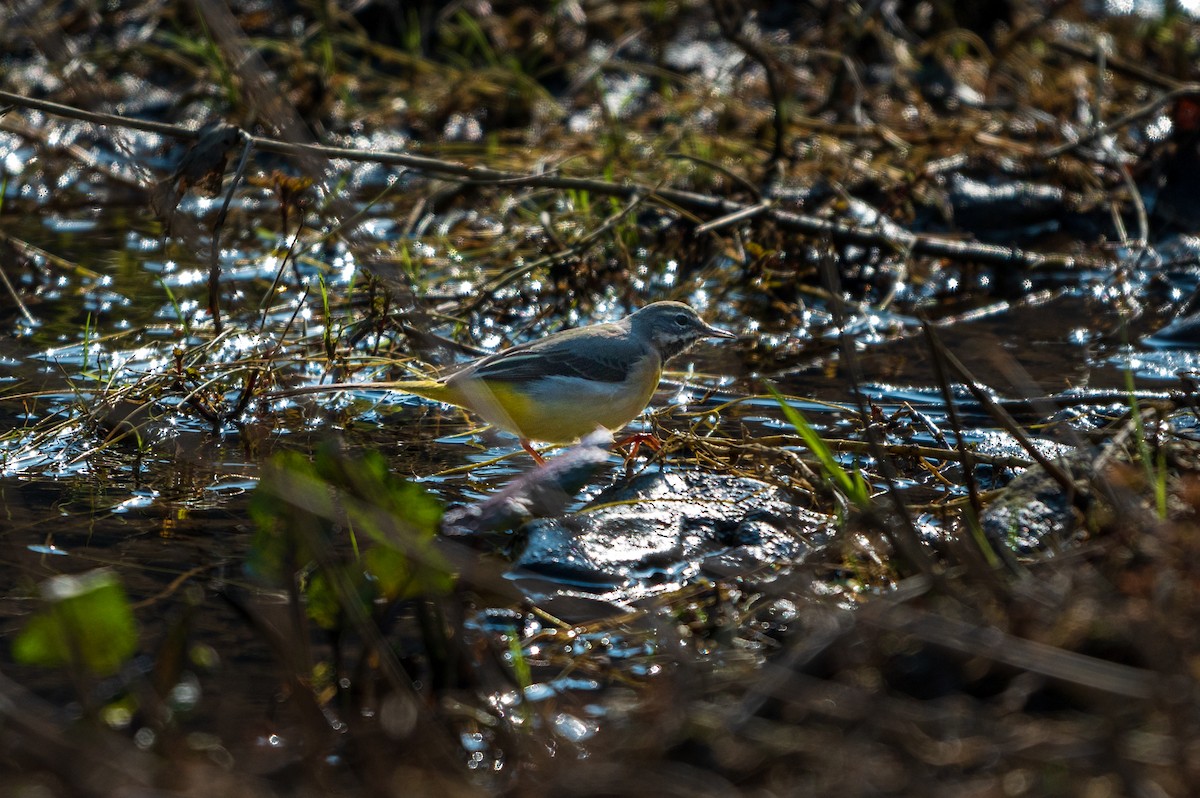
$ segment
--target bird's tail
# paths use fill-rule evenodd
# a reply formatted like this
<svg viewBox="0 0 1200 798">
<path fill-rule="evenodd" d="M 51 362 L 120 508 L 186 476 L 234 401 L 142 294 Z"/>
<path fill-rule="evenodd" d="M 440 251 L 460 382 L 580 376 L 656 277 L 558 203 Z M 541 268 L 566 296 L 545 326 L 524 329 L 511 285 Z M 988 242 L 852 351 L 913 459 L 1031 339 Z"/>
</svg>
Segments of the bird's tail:
<svg viewBox="0 0 1200 798">
<path fill-rule="evenodd" d="M 267 398 L 282 398 L 310 394 L 355 391 L 385 390 L 412 394 L 436 401 L 456 404 L 454 394 L 443 382 L 431 379 L 419 379 L 388 382 L 335 383 L 299 386 L 269 393 Z"/>
</svg>

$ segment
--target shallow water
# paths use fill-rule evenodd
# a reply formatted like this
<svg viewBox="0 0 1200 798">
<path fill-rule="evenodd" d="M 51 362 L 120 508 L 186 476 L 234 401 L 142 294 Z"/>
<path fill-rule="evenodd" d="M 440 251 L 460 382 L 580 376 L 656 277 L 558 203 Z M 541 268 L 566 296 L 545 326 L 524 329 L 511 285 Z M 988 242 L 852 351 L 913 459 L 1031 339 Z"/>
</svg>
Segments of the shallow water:
<svg viewBox="0 0 1200 798">
<path fill-rule="evenodd" d="M 38 582 L 53 575 L 108 568 L 118 575 L 134 606 L 145 647 L 122 677 L 93 687 L 101 705 L 161 666 L 173 631 L 185 628 L 191 658 L 170 687 L 182 727 L 216 741 L 209 751 L 276 773 L 311 755 L 276 648 L 252 619 L 287 630 L 287 591 L 260 583 L 245 565 L 255 543 L 250 499 L 273 455 L 337 440 L 352 457 L 379 451 L 392 474 L 414 481 L 454 512 L 508 490 L 534 467 L 511 436 L 486 429 L 458 409 L 379 390 L 289 399 L 269 392 L 319 382 L 402 378 L 572 326 L 613 319 L 657 298 L 683 299 L 740 340 L 702 345 L 674 361 L 649 411 L 629 428 L 687 442 L 658 462 L 612 454 L 559 503 L 566 518 L 518 531 L 504 530 L 477 549 L 452 549 L 481 578 L 448 601 L 479 653 L 480 683 L 436 694 L 458 729 L 456 754 L 471 771 L 505 774 L 505 728 L 539 728 L 582 760 L 656 710 L 645 686 L 702 664 L 721 674 L 757 668 L 796 612 L 782 597 L 754 617 L 748 596 L 786 574 L 837 530 L 836 509 L 812 496 L 788 461 L 752 449 L 760 441 L 794 456 L 805 452 L 767 384 L 779 388 L 825 437 L 861 443 L 868 422 L 889 444 L 953 448 L 960 437 L 985 457 L 1028 459 L 1028 454 L 956 377 L 950 380 L 963 429 L 953 430 L 921 317 L 983 386 L 1052 452 L 1125 413 L 1130 380 L 1144 400 L 1175 390 L 1200 366 L 1200 350 L 1188 333 L 1154 340 L 1200 282 L 1196 241 L 1164 238 L 1148 253 L 1080 245 L 1111 233 L 1109 214 L 1067 206 L 1059 188 L 966 172 L 950 174 L 954 225 L 923 209 L 910 227 L 1051 252 L 1067 238 L 1100 265 L 1076 270 L 981 266 L 793 238 L 786 250 L 738 259 L 733 245 L 701 260 L 675 214 L 648 206 L 605 239 L 601 257 L 560 261 L 487 291 L 494 281 L 600 225 L 599 199 L 576 194 L 485 196 L 377 165 L 322 161 L 301 206 L 282 197 L 271 168 L 297 169 L 278 156 L 260 156 L 234 195 L 217 251 L 223 333 L 208 312 L 208 283 L 221 200 L 187 192 L 173 214 L 170 235 L 151 209 L 154 181 L 168 174 L 185 149 L 156 135 L 110 130 L 28 113 L 48 150 L 15 132 L 0 132 L 2 269 L 11 286 L 0 293 L 0 628 L 11 639 L 35 609 Z M 562 125 L 574 132 L 595 130 L 606 115 L 631 123 L 653 108 L 655 83 L 642 75 L 604 75 L 599 103 L 572 110 Z M 897 457 L 892 482 L 907 501 L 932 505 L 966 494 L 957 465 L 937 473 L 918 457 Z M 663 55 L 667 66 L 720 83 L 744 60 L 728 43 L 677 41 Z M 442 126 L 447 154 L 490 156 L 486 114 L 454 114 Z M 16 665 L 3 650 L 4 671 L 78 715 L 77 685 L 46 669 Z M 386 728 L 407 712 L 369 696 L 352 710 L 326 705 L 336 739 L 364 716 Z M 811 591 L 842 598 L 891 585 L 831 568 Z M 394 639 L 405 666 L 424 674 L 412 607 Z M 354 130 L 342 143 L 366 148 L 403 150 L 410 135 Z M 886 485 L 881 464 L 862 447 L 838 451 L 842 464 L 864 466 L 877 496 Z M 660 475 L 679 495 L 626 496 L 629 479 Z M 343 653 L 335 634 L 311 630 L 312 665 Z M 954 521 L 933 510 L 916 519 L 926 541 L 949 535 Z M 984 488 L 1006 484 L 1021 468 L 983 463 L 976 471 Z M 758 500 L 780 522 L 756 526 L 727 506 Z M 820 206 L 823 188 L 797 183 L 777 192 Z M 107 724 L 135 737 L 155 724 L 113 715 Z M 843 212 L 865 226 L 880 212 L 858 200 Z M 331 745 L 325 762 L 352 771 L 352 757 Z M 862 546 L 886 573 L 886 550 Z M 833 263 L 840 285 L 829 288 L 825 264 Z M 512 683 L 520 667 L 530 668 L 528 684 Z M 628 501 L 629 513 L 595 506 Z M 613 515 L 598 532 L 584 522 Z M 721 457 L 702 445 L 726 440 Z"/>
</svg>

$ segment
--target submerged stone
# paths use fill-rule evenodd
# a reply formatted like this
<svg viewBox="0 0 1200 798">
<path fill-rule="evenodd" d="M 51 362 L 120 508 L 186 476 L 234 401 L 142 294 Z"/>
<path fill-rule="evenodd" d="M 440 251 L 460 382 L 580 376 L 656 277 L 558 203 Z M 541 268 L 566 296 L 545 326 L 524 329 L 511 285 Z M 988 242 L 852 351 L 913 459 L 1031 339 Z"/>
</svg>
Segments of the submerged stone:
<svg viewBox="0 0 1200 798">
<path fill-rule="evenodd" d="M 527 594 L 542 596 L 571 591 L 608 594 L 608 599 L 627 599 L 677 587 L 699 577 L 724 577 L 749 573 L 761 568 L 800 561 L 824 538 L 829 518 L 797 508 L 780 489 L 748 478 L 682 470 L 651 470 L 607 489 L 579 513 L 531 522 L 522 529 L 527 541 L 510 574 Z"/>
<path fill-rule="evenodd" d="M 1093 498 L 1092 480 L 1094 476 L 1094 466 L 1090 458 L 1080 452 L 1055 458 L 1055 463 L 1072 480 L 1073 486 L 1069 491 L 1041 465 L 1033 465 L 1008 485 L 1003 495 L 988 505 L 980 517 L 981 526 L 989 539 L 1006 546 L 1019 554 L 1027 554 L 1064 542 L 1079 528 L 1082 518 L 1081 511 Z"/>
</svg>

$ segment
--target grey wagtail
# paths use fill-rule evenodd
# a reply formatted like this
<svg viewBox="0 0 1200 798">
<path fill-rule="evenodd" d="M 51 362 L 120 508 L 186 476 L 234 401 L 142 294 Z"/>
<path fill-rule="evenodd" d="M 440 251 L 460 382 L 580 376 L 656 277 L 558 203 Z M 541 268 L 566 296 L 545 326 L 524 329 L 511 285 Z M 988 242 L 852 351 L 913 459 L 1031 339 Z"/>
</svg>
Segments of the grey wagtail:
<svg viewBox="0 0 1200 798">
<path fill-rule="evenodd" d="M 647 406 L 659 382 L 664 363 L 704 337 L 735 339 L 736 334 L 709 325 L 687 304 L 664 300 L 646 306 L 619 321 L 567 330 L 472 361 L 437 379 L 390 382 L 306 386 L 276 394 L 289 395 L 344 389 L 383 388 L 412 394 L 467 409 L 493 425 L 517 435 L 523 448 L 540 463 L 545 461 L 530 444 L 533 440 L 556 443 L 570 443 L 602 426 L 613 432 L 625 426 Z"/>
</svg>

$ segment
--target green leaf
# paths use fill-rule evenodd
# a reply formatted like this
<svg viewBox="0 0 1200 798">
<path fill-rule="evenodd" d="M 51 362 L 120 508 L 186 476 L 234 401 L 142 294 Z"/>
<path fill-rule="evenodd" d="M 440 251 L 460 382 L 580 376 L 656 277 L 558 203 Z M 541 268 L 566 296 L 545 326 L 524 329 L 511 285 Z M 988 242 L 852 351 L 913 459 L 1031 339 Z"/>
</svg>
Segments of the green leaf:
<svg viewBox="0 0 1200 798">
<path fill-rule="evenodd" d="M 376 585 L 380 595 L 389 600 L 394 600 L 405 594 L 412 584 L 413 578 L 408 557 L 396 549 L 385 546 L 376 546 L 367 551 L 363 558 L 364 569 Z"/>
<path fill-rule="evenodd" d="M 322 480 L 349 495 L 361 499 L 367 508 L 386 511 L 396 519 L 401 520 L 407 529 L 422 538 L 433 538 L 441 526 L 442 504 L 421 486 L 398 478 L 391 474 L 386 459 L 377 452 L 364 452 L 351 458 L 328 447 L 321 447 L 316 456 L 315 473 Z M 376 524 L 366 523 L 366 531 L 378 540 L 381 534 Z"/>
<path fill-rule="evenodd" d="M 368 550 L 364 557 L 363 565 L 366 572 L 376 584 L 381 596 L 389 600 L 405 599 L 423 596 L 430 597 L 447 595 L 453 587 L 453 578 L 447 566 L 433 548 L 423 549 L 419 552 L 420 564 L 414 568 L 412 557 L 392 546 L 380 545 Z"/>
<path fill-rule="evenodd" d="M 257 528 L 246 562 L 247 572 L 272 584 L 282 584 L 292 579 L 295 569 L 306 565 L 313 557 L 311 535 L 328 535 L 331 531 L 331 519 L 335 517 L 333 487 L 318 473 L 317 466 L 300 452 L 281 452 L 274 457 L 266 469 L 262 480 L 251 497 L 249 513 Z"/>
<path fill-rule="evenodd" d="M 828 479 L 856 506 L 863 508 L 870 507 L 870 491 L 860 470 L 856 468 L 848 472 L 837 460 L 832 451 L 799 410 L 791 406 L 786 399 L 773 385 L 767 384 L 767 389 L 779 404 L 785 416 L 803 440 L 807 448 L 818 460 Z"/>
<path fill-rule="evenodd" d="M 452 570 L 435 546 L 443 512 L 440 501 L 418 485 L 399 479 L 390 472 L 386 459 L 374 452 L 347 452 L 332 445 L 322 445 L 311 459 L 298 453 L 283 453 L 273 458 L 251 500 L 251 514 L 258 528 L 245 564 L 249 574 L 277 585 L 293 584 L 298 572 L 310 573 L 302 586 L 309 617 L 321 627 L 334 628 L 344 620 L 343 612 L 352 603 L 371 613 L 374 598 L 393 600 L 446 595 L 453 586 Z"/>
<path fill-rule="evenodd" d="M 44 581 L 40 589 L 44 606 L 29 619 L 13 643 L 13 656 L 16 661 L 26 664 L 56 667 L 78 664 L 99 677 L 114 674 L 137 650 L 138 634 L 132 610 L 121 583 L 111 571 L 97 570 L 79 575 L 55 577 Z"/>
<path fill-rule="evenodd" d="M 307 614 L 317 625 L 324 629 L 331 630 L 337 628 L 341 619 L 342 607 L 337 591 L 326 575 L 324 571 L 316 571 L 307 582 L 305 589 L 306 602 L 305 606 Z"/>
</svg>

